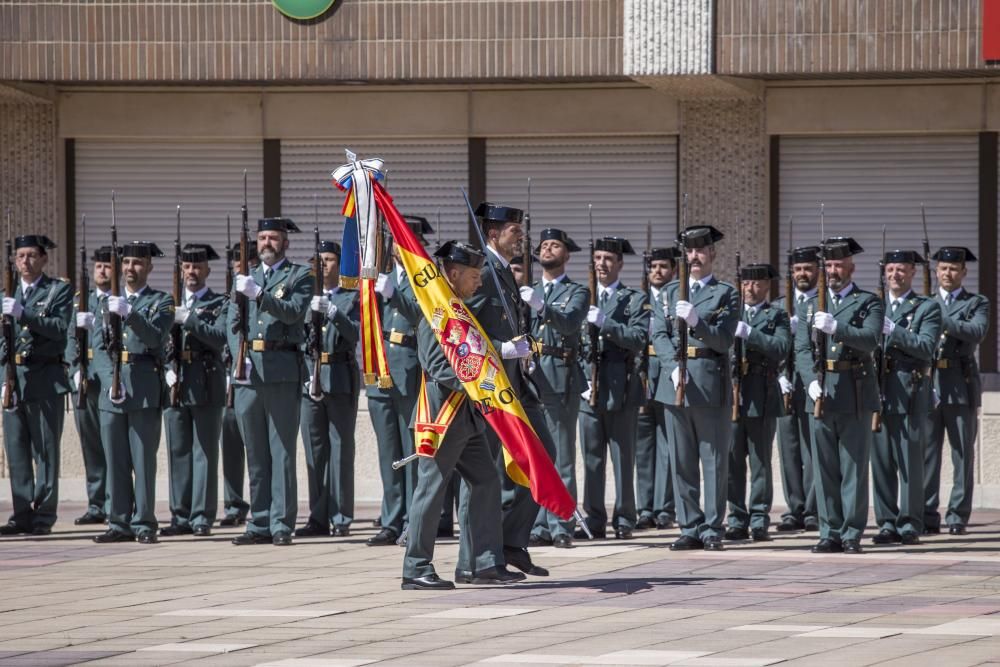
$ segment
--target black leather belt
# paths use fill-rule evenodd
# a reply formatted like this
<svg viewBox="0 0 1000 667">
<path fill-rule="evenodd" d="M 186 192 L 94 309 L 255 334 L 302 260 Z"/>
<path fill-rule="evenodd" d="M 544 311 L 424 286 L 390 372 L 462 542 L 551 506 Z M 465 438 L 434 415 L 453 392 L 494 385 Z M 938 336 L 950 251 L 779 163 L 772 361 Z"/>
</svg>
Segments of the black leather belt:
<svg viewBox="0 0 1000 667">
<path fill-rule="evenodd" d="M 63 358 L 59 356 L 45 356 L 29 354 L 24 355 L 17 353 L 19 354 L 15 354 L 15 364 L 19 366 L 56 364 L 60 364 L 63 362 Z"/>
<path fill-rule="evenodd" d="M 742 377 L 751 376 L 766 376 L 777 375 L 778 368 L 764 363 L 745 361 L 741 363 L 740 373 Z"/>
<path fill-rule="evenodd" d="M 893 357 L 886 358 L 886 366 L 888 370 L 893 371 L 916 372 L 923 374 L 929 373 L 930 368 L 929 364 L 918 360 Z"/>
<path fill-rule="evenodd" d="M 574 360 L 577 356 L 577 350 L 572 348 L 553 346 L 543 344 L 539 342 L 535 341 L 533 348 L 535 352 L 542 355 L 555 357 L 568 362 Z"/>
<path fill-rule="evenodd" d="M 862 369 L 864 366 L 861 362 L 853 361 L 840 361 L 826 360 L 826 371 L 831 372 L 845 372 Z"/>
<path fill-rule="evenodd" d="M 145 353 L 132 353 L 124 350 L 121 354 L 121 359 L 122 363 L 129 363 L 129 364 L 141 362 L 149 362 L 158 363 L 160 358 L 156 355 Z"/>
<path fill-rule="evenodd" d="M 271 351 L 299 351 L 299 347 L 297 345 L 278 341 L 273 341 L 256 339 L 252 341 L 251 349 L 256 352 Z"/>
<path fill-rule="evenodd" d="M 973 357 L 958 356 L 960 357 L 947 357 L 938 359 L 935 365 L 937 369 L 961 368 L 963 364 L 970 363 Z"/>
<path fill-rule="evenodd" d="M 331 353 L 322 352 L 320 363 L 323 365 L 329 365 L 335 363 L 342 363 L 350 361 L 352 358 L 352 353 L 348 351 L 341 351 L 343 352 Z"/>
<path fill-rule="evenodd" d="M 723 356 L 723 355 L 707 347 L 702 347 L 688 346 L 686 349 L 688 359 L 697 359 L 702 358 L 717 359 Z"/>
<path fill-rule="evenodd" d="M 400 345 L 408 348 L 415 349 L 417 348 L 417 340 L 415 336 L 403 334 L 402 332 L 392 331 L 387 335 L 383 336 L 384 340 L 392 344 Z"/>
<path fill-rule="evenodd" d="M 214 361 L 214 354 L 209 351 L 182 350 L 181 359 L 184 362 L 190 362 L 194 360 L 200 360 L 206 362 Z"/>
<path fill-rule="evenodd" d="M 601 353 L 601 361 L 629 363 L 633 355 L 630 353 L 620 350 L 607 350 Z"/>
</svg>

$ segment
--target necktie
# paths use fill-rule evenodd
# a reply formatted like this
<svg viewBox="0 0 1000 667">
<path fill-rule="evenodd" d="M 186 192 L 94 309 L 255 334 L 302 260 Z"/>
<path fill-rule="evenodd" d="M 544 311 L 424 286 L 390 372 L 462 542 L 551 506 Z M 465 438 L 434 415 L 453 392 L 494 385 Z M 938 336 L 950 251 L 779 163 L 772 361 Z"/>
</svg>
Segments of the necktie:
<svg viewBox="0 0 1000 667">
<path fill-rule="evenodd" d="M 900 304 L 899 300 L 893 300 L 891 306 L 891 314 L 895 314 L 897 309 Z"/>
<path fill-rule="evenodd" d="M 700 280 L 692 284 L 690 290 L 690 294 L 692 298 L 697 295 L 701 288 Z"/>
<path fill-rule="evenodd" d="M 551 294 L 553 288 L 554 282 L 550 282 L 545 285 L 544 290 L 544 300 L 547 302 Z"/>
<path fill-rule="evenodd" d="M 33 291 L 33 286 L 28 286 L 23 292 L 21 301 L 22 305 L 27 303 L 28 300 Z"/>
<path fill-rule="evenodd" d="M 832 300 L 834 309 L 839 308 L 841 298 L 839 294 L 835 293 L 834 293 Z"/>
<path fill-rule="evenodd" d="M 265 268 L 263 275 L 263 286 L 267 286 L 273 272 L 272 268 Z"/>
<path fill-rule="evenodd" d="M 599 299 L 599 306 L 604 307 L 608 301 L 609 290 L 605 290 L 600 293 Z"/>
<path fill-rule="evenodd" d="M 952 294 L 949 293 L 946 297 L 945 300 L 945 304 L 946 306 L 950 306 L 953 302 L 954 299 Z"/>
<path fill-rule="evenodd" d="M 804 294 L 800 294 L 797 299 L 797 303 L 800 305 L 806 302 L 806 297 Z"/>
</svg>

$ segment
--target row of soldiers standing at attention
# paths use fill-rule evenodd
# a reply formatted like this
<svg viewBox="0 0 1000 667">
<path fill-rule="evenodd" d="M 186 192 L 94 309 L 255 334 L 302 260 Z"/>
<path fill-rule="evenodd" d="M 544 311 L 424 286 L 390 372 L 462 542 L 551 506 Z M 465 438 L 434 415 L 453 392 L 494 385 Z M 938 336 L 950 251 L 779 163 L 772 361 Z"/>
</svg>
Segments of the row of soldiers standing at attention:
<svg viewBox="0 0 1000 667">
<path fill-rule="evenodd" d="M 681 527 L 672 549 L 723 549 L 723 540 L 769 540 L 772 444 L 776 430 L 787 505 L 777 531 L 820 530 L 816 552 L 860 552 L 868 505 L 868 469 L 871 462 L 879 543 L 918 543 L 920 534 L 940 532 L 940 468 L 944 435 L 950 442 L 955 478 L 944 521 L 952 534 L 963 534 L 971 511 L 974 445 L 981 388 L 974 354 L 988 327 L 989 303 L 961 287 L 972 252 L 949 246 L 936 252 L 938 294 L 919 297 L 911 288 L 917 265 L 928 260 L 907 249 L 884 254 L 887 291 L 882 299 L 853 283 L 854 256 L 863 251 L 851 238 L 834 238 L 792 251 L 793 310 L 767 296 L 777 272 L 765 263 L 741 267 L 739 288 L 718 280 L 713 267 L 721 233 L 710 225 L 683 229 L 678 247 L 649 249 L 646 291 L 625 287 L 618 278 L 632 244 L 614 236 L 592 241 L 593 290 L 569 278 L 566 265 L 580 247 L 560 229 L 545 229 L 533 250 L 543 275 L 531 285 L 518 285 L 513 264 L 523 245 L 522 211 L 485 203 L 475 212 L 485 238 L 485 253 L 455 241 L 442 244 L 436 253 L 446 276 L 493 342 L 528 417 L 574 498 L 577 426 L 582 436 L 584 527 L 539 509 L 527 489 L 506 478 L 498 438 L 468 406 L 467 424 L 450 432 L 437 457 L 397 469 L 391 464 L 413 452 L 412 424 L 420 383 L 455 386 L 400 264 L 376 281 L 393 386 L 367 388 L 368 407 L 378 438 L 383 497 L 379 531 L 367 544 L 405 543 L 404 586 L 441 588 L 430 562 L 442 505 L 451 506 L 452 468 L 466 481 L 457 492 L 463 539 L 456 579 L 463 583 L 503 583 L 524 578 L 505 565 L 535 576 L 548 574 L 528 554 L 529 545 L 572 546 L 575 538 L 608 534 L 604 481 L 608 455 L 614 468 L 615 498 L 610 527 L 618 539 L 629 539 L 635 529 Z M 210 262 L 221 259 L 209 245 L 189 244 L 182 250 L 183 304 L 146 284 L 154 259 L 163 255 L 154 243 L 132 242 L 119 253 L 124 289 L 112 295 L 113 250 L 106 246 L 93 253 L 92 310 L 74 310 L 72 286 L 43 273 L 52 242 L 39 234 L 17 237 L 13 261 L 20 283 L 4 293 L 4 362 L 15 371 L 15 398 L 5 398 L 4 429 L 14 511 L 0 534 L 48 534 L 56 517 L 63 394 L 82 390 L 75 414 L 87 472 L 89 508 L 75 523 L 109 525 L 95 540 L 157 542 L 157 534 L 208 536 L 217 517 L 216 475 L 221 440 L 225 511 L 220 526 L 248 525 L 233 543 L 289 545 L 293 536 L 348 535 L 353 519 L 354 430 L 361 383 L 355 356 L 359 324 L 357 291 L 339 287 L 340 245 L 329 241 L 319 244 L 321 291 L 307 269 L 285 258 L 294 223 L 284 218 L 260 219 L 245 273 L 236 268 L 229 296 L 207 288 Z M 160 528 L 152 509 L 161 425 L 167 426 L 171 522 Z M 295 444 L 301 428 L 309 474 L 310 517 L 296 530 Z M 113 372 L 108 322 L 121 321 L 121 372 Z M 323 338 L 319 374 L 303 351 L 313 335 Z M 249 469 L 250 498 L 243 499 L 243 453 Z M 418 236 L 431 231 L 425 220 L 413 217 L 411 227 Z M 80 349 L 73 329 L 90 333 L 86 350 Z M 237 336 L 242 300 L 246 325 L 245 342 Z M 490 523 L 493 504 L 500 508 L 499 535 Z M 231 366 L 244 342 L 243 374 Z M 441 456 L 460 437 L 462 450 Z M 881 429 L 870 426 L 873 413 L 881 414 Z M 165 360 L 180 359 L 179 374 Z M 238 244 L 226 256 L 239 261 Z"/>
</svg>

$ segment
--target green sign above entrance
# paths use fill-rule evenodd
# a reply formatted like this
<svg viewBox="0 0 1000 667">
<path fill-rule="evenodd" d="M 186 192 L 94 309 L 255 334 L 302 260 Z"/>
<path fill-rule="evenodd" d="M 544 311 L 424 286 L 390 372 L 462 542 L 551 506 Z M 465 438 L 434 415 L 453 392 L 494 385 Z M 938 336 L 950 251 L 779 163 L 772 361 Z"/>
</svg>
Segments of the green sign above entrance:
<svg viewBox="0 0 1000 667">
<path fill-rule="evenodd" d="M 336 0 L 272 0 L 272 2 L 279 11 L 290 18 L 298 20 L 307 20 L 317 18 L 326 12 L 335 4 Z"/>
</svg>

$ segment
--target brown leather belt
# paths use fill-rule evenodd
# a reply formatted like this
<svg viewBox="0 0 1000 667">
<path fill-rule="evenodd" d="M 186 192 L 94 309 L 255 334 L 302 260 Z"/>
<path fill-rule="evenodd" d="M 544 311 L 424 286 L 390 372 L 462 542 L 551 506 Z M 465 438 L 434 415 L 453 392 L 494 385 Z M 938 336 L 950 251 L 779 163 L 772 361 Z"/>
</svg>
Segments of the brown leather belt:
<svg viewBox="0 0 1000 667">
<path fill-rule="evenodd" d="M 558 358 L 568 362 L 576 358 L 577 354 L 576 349 L 546 345 L 538 341 L 534 341 L 533 346 L 534 352 L 541 355 L 550 356 Z"/>
<path fill-rule="evenodd" d="M 253 340 L 251 349 L 256 352 L 271 351 L 298 351 L 299 349 L 297 345 L 275 341 L 266 341 L 264 340 L 257 339 Z"/>
<path fill-rule="evenodd" d="M 854 361 L 840 361 L 826 360 L 826 371 L 831 372 L 845 372 L 862 369 L 864 366 L 862 363 Z"/>
<path fill-rule="evenodd" d="M 417 347 L 417 340 L 415 336 L 407 335 L 398 331 L 392 330 L 388 336 L 384 336 L 384 339 L 390 343 L 414 349 Z"/>
</svg>

